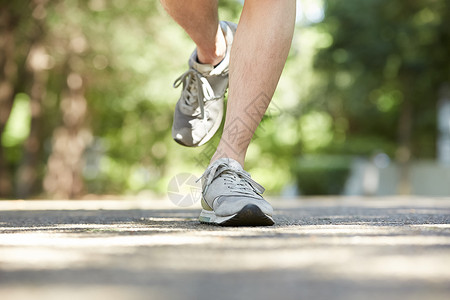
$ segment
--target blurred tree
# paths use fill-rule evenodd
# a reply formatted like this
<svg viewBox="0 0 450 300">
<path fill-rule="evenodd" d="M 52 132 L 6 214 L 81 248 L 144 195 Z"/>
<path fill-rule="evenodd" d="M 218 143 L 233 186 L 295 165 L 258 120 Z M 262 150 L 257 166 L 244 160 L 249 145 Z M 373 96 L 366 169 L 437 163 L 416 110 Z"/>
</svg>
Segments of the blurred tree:
<svg viewBox="0 0 450 300">
<path fill-rule="evenodd" d="M 2 5 L 0 8 L 0 138 L 1 138 L 12 108 L 14 96 L 14 89 L 16 78 L 17 68 L 14 56 L 15 46 L 14 35 L 14 31 L 17 22 L 13 12 L 9 7 Z M 12 187 L 12 183 L 10 179 L 6 160 L 1 147 L 0 150 L 0 197 L 8 195 L 10 192 Z"/>
<path fill-rule="evenodd" d="M 171 83 L 185 68 L 186 59 L 194 46 L 183 32 L 165 13 L 157 0 L 147 1 L 115 0 L 63 1 L 34 0 L 30 1 L 1 1 L 0 94 L 0 196 L 25 198 L 45 190 L 47 196 L 59 198 L 77 198 L 86 192 L 99 193 L 125 193 L 148 189 L 163 192 L 166 172 L 180 166 L 184 153 L 171 142 L 170 132 L 172 105 L 176 102 L 178 91 L 171 90 Z M 237 19 L 239 3 L 222 3 L 223 16 L 228 19 Z M 19 135 L 17 123 L 29 129 Z M 9 122 L 9 132 L 2 138 L 5 127 Z M 24 103 L 29 103 L 29 108 L 24 108 Z M 13 110 L 14 120 L 9 118 Z M 19 100 L 14 107 L 14 98 Z M 181 163 L 187 166 L 194 163 Z"/>
<path fill-rule="evenodd" d="M 26 79 L 29 74 L 26 69 L 26 59 L 29 54 L 30 50 L 36 42 L 41 37 L 40 26 L 36 23 L 36 19 L 33 15 L 33 10 L 38 2 L 46 2 L 44 1 L 36 1 L 29 3 L 25 3 L 21 1 L 2 1 L 0 4 L 0 142 L 2 141 L 6 125 L 9 119 L 16 95 L 21 92 L 24 92 L 27 88 L 27 83 L 34 81 Z M 10 196 L 13 190 L 13 176 L 15 168 L 8 159 L 3 144 L 0 148 L 0 197 Z"/>
<path fill-rule="evenodd" d="M 52 65 L 44 43 L 48 29 L 45 23 L 47 0 L 32 0 L 27 8 L 31 11 L 30 21 L 31 25 L 29 31 L 28 41 L 30 50 L 27 54 L 26 61 L 23 72 L 24 84 L 24 90 L 29 96 L 30 113 L 31 117 L 30 123 L 28 124 L 30 128 L 28 136 L 24 143 L 22 158 L 17 170 L 16 181 L 16 196 L 20 198 L 27 198 L 34 192 L 38 190 L 39 177 L 38 179 L 39 160 L 41 152 L 41 141 L 42 103 L 46 95 L 48 76 L 48 70 Z"/>
</svg>

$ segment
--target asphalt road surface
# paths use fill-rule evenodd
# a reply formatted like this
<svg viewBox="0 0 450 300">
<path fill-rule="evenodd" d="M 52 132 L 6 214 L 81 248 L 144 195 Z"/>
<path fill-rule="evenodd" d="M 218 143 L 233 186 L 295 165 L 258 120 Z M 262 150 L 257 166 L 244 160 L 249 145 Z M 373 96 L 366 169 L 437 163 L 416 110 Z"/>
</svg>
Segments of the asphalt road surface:
<svg viewBox="0 0 450 300">
<path fill-rule="evenodd" d="M 179 208 L 167 201 L 145 200 L 78 201 L 0 201 L 0 299 L 192 299 L 364 299 L 428 299 L 450 299 L 450 198 L 397 197 L 389 198 L 322 198 L 295 200 L 270 200 L 274 204 L 276 225 L 271 227 L 225 228 L 200 224 L 197 220 L 199 208 Z"/>
</svg>

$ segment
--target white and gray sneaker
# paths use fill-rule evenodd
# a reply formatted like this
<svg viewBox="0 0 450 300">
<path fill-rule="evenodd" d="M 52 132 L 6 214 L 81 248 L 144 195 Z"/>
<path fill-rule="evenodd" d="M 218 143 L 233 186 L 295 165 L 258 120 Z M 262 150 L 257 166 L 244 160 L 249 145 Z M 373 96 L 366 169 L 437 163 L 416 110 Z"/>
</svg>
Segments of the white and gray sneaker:
<svg viewBox="0 0 450 300">
<path fill-rule="evenodd" d="M 223 158 L 216 161 L 208 167 L 202 176 L 202 201 L 201 199 L 202 210 L 199 218 L 199 222 L 225 226 L 270 226 L 274 224 L 272 216 L 273 212 L 273 208 L 261 195 L 264 191 L 263 187 L 252 179 L 249 173 L 243 170 L 242 166 L 235 160 L 228 158 Z"/>
<path fill-rule="evenodd" d="M 211 139 L 219 128 L 223 118 L 224 104 L 224 95 L 228 86 L 228 69 L 229 65 L 231 48 L 237 25 L 231 22 L 221 21 L 220 24 L 227 46 L 225 57 L 217 66 L 198 63 L 197 50 L 193 51 L 188 63 L 190 69 L 180 76 L 174 83 L 175 89 L 183 84 L 183 90 L 175 108 L 172 135 L 175 141 L 185 146 L 193 147 L 202 145 Z"/>
</svg>

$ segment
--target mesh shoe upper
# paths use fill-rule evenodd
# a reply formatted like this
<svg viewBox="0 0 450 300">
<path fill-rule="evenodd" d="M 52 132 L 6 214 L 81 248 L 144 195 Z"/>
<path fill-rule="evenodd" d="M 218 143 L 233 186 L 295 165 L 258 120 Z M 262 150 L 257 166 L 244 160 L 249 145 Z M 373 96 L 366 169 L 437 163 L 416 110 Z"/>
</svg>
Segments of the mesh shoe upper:
<svg viewBox="0 0 450 300">
<path fill-rule="evenodd" d="M 271 206 L 261 195 L 264 191 L 263 187 L 252 179 L 249 173 L 243 170 L 240 164 L 235 160 L 228 158 L 223 158 L 216 161 L 208 167 L 202 177 L 202 207 L 206 210 L 213 210 L 217 216 L 227 216 L 235 214 L 241 210 L 245 206 L 249 204 L 253 204 L 259 207 L 263 213 L 272 216 L 273 210 Z"/>
</svg>

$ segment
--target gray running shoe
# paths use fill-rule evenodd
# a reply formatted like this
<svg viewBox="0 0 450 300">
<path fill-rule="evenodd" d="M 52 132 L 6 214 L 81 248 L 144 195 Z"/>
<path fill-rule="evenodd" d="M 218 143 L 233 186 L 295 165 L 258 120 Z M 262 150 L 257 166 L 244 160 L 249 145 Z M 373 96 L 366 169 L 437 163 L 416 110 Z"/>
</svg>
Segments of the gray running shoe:
<svg viewBox="0 0 450 300">
<path fill-rule="evenodd" d="M 197 57 L 197 49 L 193 52 L 189 60 L 189 70 L 180 76 L 174 83 L 175 88 L 183 84 L 183 90 L 175 108 L 172 135 L 175 141 L 185 146 L 201 146 L 212 138 L 218 129 L 222 121 L 224 106 L 224 95 L 228 85 L 228 70 L 230 58 L 230 53 L 233 40 L 237 25 L 230 22 L 221 21 L 220 24 L 227 44 L 227 48 L 225 58 L 216 66 L 199 63 Z"/>
<path fill-rule="evenodd" d="M 273 211 L 271 205 L 260 195 L 264 192 L 264 188 L 252 179 L 250 175 L 245 171 L 237 161 L 229 158 L 222 158 L 210 165 L 202 176 L 202 210 L 199 218 L 200 222 L 225 226 L 270 226 L 275 223 L 272 217 Z"/>
</svg>

